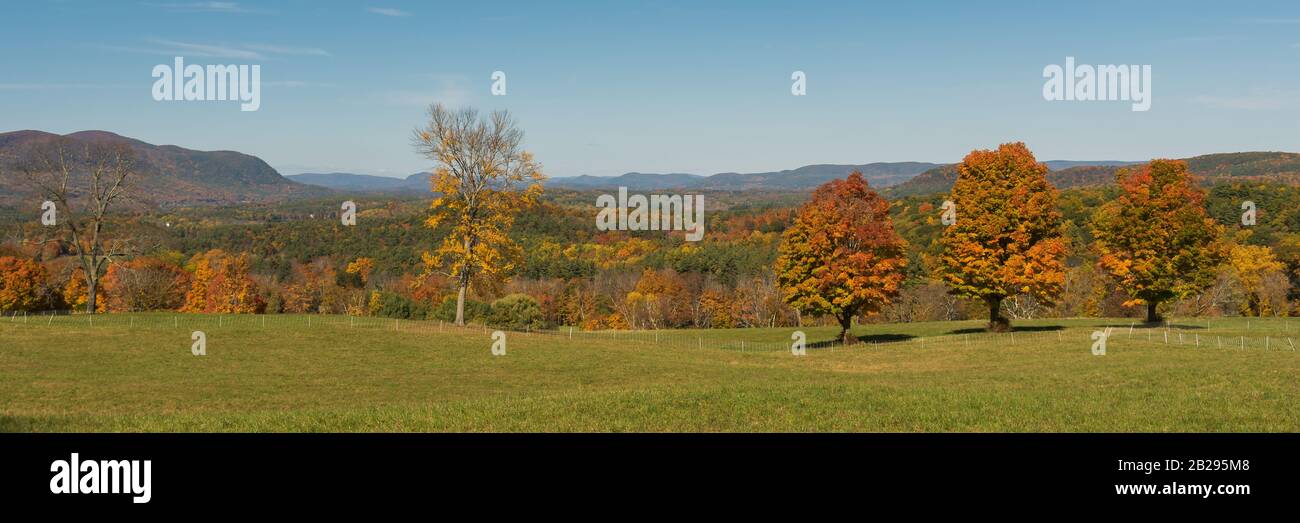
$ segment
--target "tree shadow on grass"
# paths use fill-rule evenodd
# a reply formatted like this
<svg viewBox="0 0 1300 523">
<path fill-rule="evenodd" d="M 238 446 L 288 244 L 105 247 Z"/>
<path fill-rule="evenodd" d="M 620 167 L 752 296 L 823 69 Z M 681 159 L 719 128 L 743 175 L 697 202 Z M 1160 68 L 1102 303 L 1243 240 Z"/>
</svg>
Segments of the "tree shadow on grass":
<svg viewBox="0 0 1300 523">
<path fill-rule="evenodd" d="M 1153 323 L 1148 323 L 1141 321 L 1136 321 L 1130 326 L 1135 329 L 1159 329 L 1168 328 L 1184 330 L 1190 330 L 1195 329 L 1204 330 L 1208 328 L 1203 325 L 1180 323 L 1169 323 L 1165 322 Z M 1127 329 L 1131 324 L 1108 324 L 1103 326 L 1117 329 L 1122 328 Z"/>
<path fill-rule="evenodd" d="M 1012 332 L 1044 332 L 1065 330 L 1064 326 L 1057 325 L 1041 326 L 1018 326 L 1012 325 Z M 970 328 L 956 329 L 948 332 L 948 334 L 979 334 L 990 333 L 986 328 L 980 327 Z M 1006 333 L 997 333 L 1001 335 Z"/>
<path fill-rule="evenodd" d="M 881 343 L 885 343 L 907 341 L 915 338 L 915 336 L 903 334 L 870 334 L 868 335 L 857 336 L 858 344 Z M 807 343 L 806 348 L 828 348 L 832 346 L 839 346 L 841 341 L 836 339 Z"/>
</svg>

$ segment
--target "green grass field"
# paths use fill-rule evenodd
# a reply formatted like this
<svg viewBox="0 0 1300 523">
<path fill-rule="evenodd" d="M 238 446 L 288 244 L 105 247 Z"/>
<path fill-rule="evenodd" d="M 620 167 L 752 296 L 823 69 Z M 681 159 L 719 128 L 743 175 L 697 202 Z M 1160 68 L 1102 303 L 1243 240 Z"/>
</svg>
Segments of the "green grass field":
<svg viewBox="0 0 1300 523">
<path fill-rule="evenodd" d="M 508 333 L 506 356 L 492 356 L 490 334 L 477 328 L 453 329 L 434 323 L 331 316 L 201 316 L 162 314 L 121 314 L 106 316 L 8 317 L 0 321 L 0 431 L 1005 431 L 1300 431 L 1300 351 L 1300 320 L 1226 318 L 1175 320 L 1170 328 L 1129 329 L 1130 319 L 1018 320 L 1015 334 L 983 334 L 975 321 L 858 326 L 855 332 L 870 343 L 847 347 L 818 347 L 797 358 L 788 351 L 791 328 L 623 333 Z M 1090 333 L 1108 324 L 1115 327 L 1104 356 L 1092 355 Z M 190 354 L 192 330 L 205 331 L 207 356 Z M 834 337 L 834 328 L 807 328 L 810 344 Z"/>
</svg>

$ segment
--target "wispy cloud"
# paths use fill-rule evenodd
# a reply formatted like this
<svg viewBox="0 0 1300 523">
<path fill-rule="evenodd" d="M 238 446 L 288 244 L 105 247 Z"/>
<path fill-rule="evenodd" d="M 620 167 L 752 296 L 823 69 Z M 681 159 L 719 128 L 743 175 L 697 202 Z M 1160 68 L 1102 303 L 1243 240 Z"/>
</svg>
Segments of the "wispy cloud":
<svg viewBox="0 0 1300 523">
<path fill-rule="evenodd" d="M 1269 25 L 1300 24 L 1300 18 L 1290 17 L 1248 17 L 1236 20 L 1240 23 L 1248 24 Z"/>
<path fill-rule="evenodd" d="M 129 86 L 118 84 L 94 84 L 72 83 L 0 83 L 0 91 L 48 90 L 79 89 L 111 89 L 124 88 Z"/>
<path fill-rule="evenodd" d="M 328 52 L 320 48 L 306 47 L 297 47 L 262 44 L 247 44 L 242 47 L 249 49 L 269 54 L 282 55 L 321 56 L 331 56 Z"/>
<path fill-rule="evenodd" d="M 253 43 L 235 45 L 187 42 L 157 38 L 149 38 L 145 40 L 148 46 L 127 46 L 100 44 L 92 47 L 112 51 L 173 56 L 191 56 L 256 60 L 265 60 L 273 56 L 331 56 L 328 51 L 319 48 Z"/>
<path fill-rule="evenodd" d="M 163 47 L 158 50 L 164 54 L 170 54 L 243 59 L 265 59 L 264 55 L 256 51 L 218 44 L 202 44 L 160 39 L 150 39 L 151 43 Z"/>
<path fill-rule="evenodd" d="M 368 7 L 367 11 L 371 13 L 392 17 L 406 17 L 410 16 L 410 13 L 394 8 L 379 7 Z"/>
<path fill-rule="evenodd" d="M 299 88 L 304 87 L 334 87 L 337 85 L 332 83 L 312 82 L 292 80 L 284 80 L 280 81 L 268 81 L 262 82 L 262 86 L 271 87 Z"/>
<path fill-rule="evenodd" d="M 437 75 L 433 77 L 435 85 L 427 89 L 410 89 L 385 91 L 378 93 L 378 98 L 384 103 L 389 105 L 410 106 L 427 106 L 434 103 L 440 103 L 450 106 L 458 106 L 468 104 L 473 98 L 470 88 L 470 81 L 468 77 L 461 75 Z"/>
<path fill-rule="evenodd" d="M 1171 38 L 1164 40 L 1163 43 L 1171 45 L 1189 45 L 1210 44 L 1239 41 L 1244 40 L 1243 37 L 1235 35 L 1203 35 L 1199 36 L 1191 36 Z"/>
<path fill-rule="evenodd" d="M 265 12 L 264 10 L 245 7 L 235 2 L 209 1 L 203 2 L 154 3 L 147 3 L 144 5 L 160 8 L 171 11 L 184 12 L 206 12 L 229 13 L 248 13 Z"/>
<path fill-rule="evenodd" d="M 1200 104 L 1218 108 L 1251 111 L 1261 111 L 1282 110 L 1300 108 L 1300 91 L 1291 91 L 1269 88 L 1258 88 L 1250 90 L 1247 94 L 1235 96 L 1211 96 L 1205 95 L 1194 97 L 1193 101 Z"/>
</svg>

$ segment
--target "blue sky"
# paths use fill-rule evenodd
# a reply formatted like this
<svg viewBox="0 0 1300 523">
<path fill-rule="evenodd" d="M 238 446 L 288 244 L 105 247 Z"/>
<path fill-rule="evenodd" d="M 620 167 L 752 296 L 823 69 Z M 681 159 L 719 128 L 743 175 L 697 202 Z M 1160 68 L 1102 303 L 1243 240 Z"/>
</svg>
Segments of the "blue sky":
<svg viewBox="0 0 1300 523">
<path fill-rule="evenodd" d="M 408 144 L 430 101 L 513 111 L 526 133 L 526 143 L 552 176 L 613 175 L 630 171 L 699 173 L 769 171 L 816 163 L 864 163 L 878 161 L 958 161 L 968 150 L 1022 140 L 1042 159 L 1137 160 L 1245 150 L 1300 150 L 1300 4 L 1293 2 L 1074 2 L 1072 7 L 1050 2 L 692 2 L 366 2 L 330 1 L 228 2 L 66 0 L 6 3 L 0 32 L 0 130 L 37 129 L 59 133 L 100 128 L 147 141 L 205 150 L 228 149 L 258 155 L 283 173 L 338 171 L 403 176 L 430 166 Z M 260 64 L 263 84 L 261 110 L 247 113 L 226 102 L 157 103 L 150 95 L 152 66 L 170 63 L 175 55 L 197 64 Z M 1042 99 L 1043 68 L 1069 56 L 1081 64 L 1150 64 L 1154 79 L 1151 111 L 1134 113 L 1125 102 L 1050 102 Z M 790 75 L 797 69 L 807 74 L 807 96 L 792 96 Z M 507 73 L 507 96 L 491 96 L 492 71 Z"/>
</svg>

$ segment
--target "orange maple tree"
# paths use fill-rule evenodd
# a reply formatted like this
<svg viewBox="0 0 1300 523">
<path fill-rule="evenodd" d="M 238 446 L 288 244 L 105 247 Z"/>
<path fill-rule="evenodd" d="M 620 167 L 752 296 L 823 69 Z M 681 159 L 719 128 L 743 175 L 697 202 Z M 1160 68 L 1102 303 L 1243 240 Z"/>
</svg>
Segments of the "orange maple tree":
<svg viewBox="0 0 1300 523">
<path fill-rule="evenodd" d="M 895 231 L 888 213 L 889 203 L 870 188 L 860 172 L 855 171 L 843 180 L 833 180 L 817 188 L 810 201 L 801 207 L 793 225 L 784 232 L 775 267 L 779 287 L 783 290 L 785 302 L 802 312 L 815 315 L 829 314 L 835 317 L 841 328 L 839 336 L 846 343 L 856 342 L 850 331 L 853 318 L 861 314 L 877 312 L 899 294 L 904 275 L 906 244 Z"/>
<path fill-rule="evenodd" d="M 1222 229 L 1205 211 L 1205 192 L 1196 187 L 1185 162 L 1173 160 L 1154 160 L 1139 169 L 1122 169 L 1115 175 L 1122 192 L 1118 198 L 1102 206 L 1093 217 L 1095 245 L 1100 254 L 1099 263 L 1131 298 L 1125 305 L 1146 304 L 1148 322 L 1158 322 L 1157 305 L 1164 301 L 1188 296 L 1213 285 L 1217 268 L 1227 256 L 1227 248 L 1221 241 Z"/>
<path fill-rule="evenodd" d="M 1012 296 L 1028 294 L 1044 304 L 1051 304 L 1055 296 L 1059 295 L 1065 278 L 1064 263 L 1066 244 L 1061 231 L 1061 215 L 1056 206 L 1057 192 L 1046 180 L 1047 166 L 1038 162 L 1024 143 L 1007 143 L 994 150 L 977 150 L 970 153 L 958 167 L 958 175 L 950 197 L 956 205 L 956 222 L 944 229 L 941 239 L 943 247 L 941 276 L 954 295 L 984 300 L 989 309 L 989 330 L 1004 331 L 1010 328 L 1009 321 L 1000 314 L 1002 300 Z"/>
<path fill-rule="evenodd" d="M 44 304 L 42 289 L 48 276 L 45 267 L 39 263 L 31 259 L 8 256 L 0 256 L 0 312 L 27 311 L 33 311 L 38 309 Z"/>
</svg>

